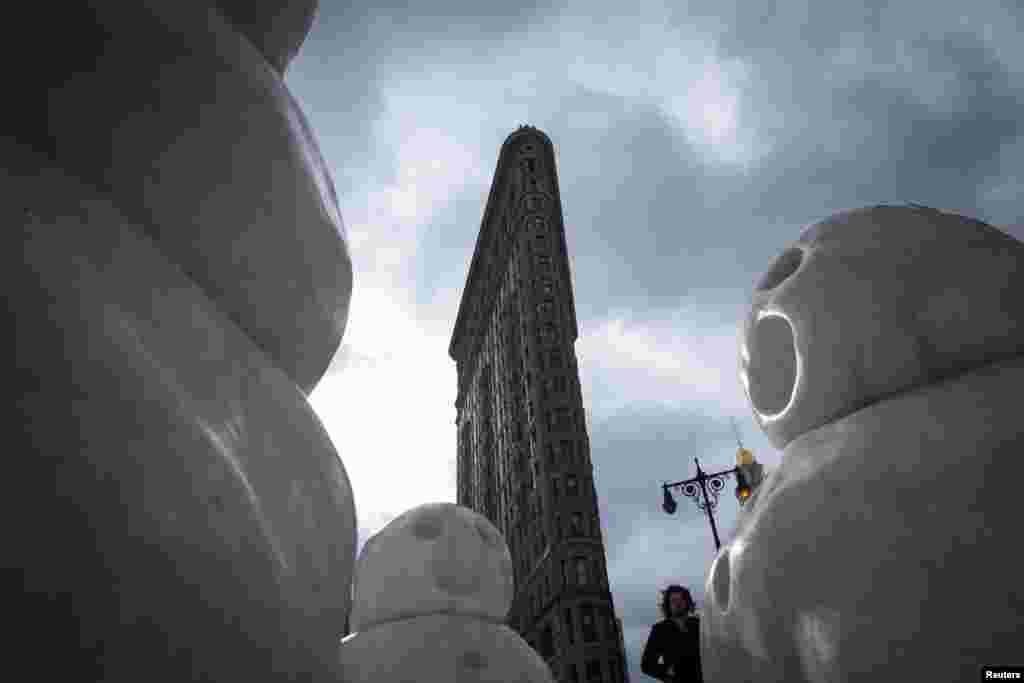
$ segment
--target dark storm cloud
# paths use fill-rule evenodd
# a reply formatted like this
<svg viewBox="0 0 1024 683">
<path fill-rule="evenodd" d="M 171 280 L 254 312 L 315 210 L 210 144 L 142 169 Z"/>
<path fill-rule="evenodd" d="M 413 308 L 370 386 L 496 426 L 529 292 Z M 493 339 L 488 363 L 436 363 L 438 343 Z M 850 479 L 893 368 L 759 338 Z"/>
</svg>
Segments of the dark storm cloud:
<svg viewBox="0 0 1024 683">
<path fill-rule="evenodd" d="M 650 103 L 593 91 L 573 82 L 560 85 L 548 76 L 538 93 L 532 122 L 549 132 L 558 149 L 560 181 L 580 319 L 599 317 L 619 307 L 668 308 L 691 291 L 734 291 L 723 303 L 736 304 L 779 250 L 797 237 L 802 226 L 839 210 L 868 204 L 915 202 L 968 213 L 999 224 L 1017 221 L 1021 202 L 985 200 L 1005 170 L 1004 150 L 1019 143 L 1024 105 L 1020 81 L 997 56 L 990 43 L 967 31 L 920 38 L 908 47 L 893 43 L 894 38 L 866 36 L 854 54 L 909 54 L 907 64 L 921 70 L 922 74 L 880 72 L 869 65 L 834 65 L 829 46 L 838 39 L 808 28 L 817 40 L 805 44 L 780 34 L 779 44 L 750 41 L 748 49 L 728 32 L 721 34 L 731 56 L 743 59 L 753 70 L 750 87 L 741 95 L 747 118 L 772 149 L 745 171 L 708 166 L 670 118 Z M 475 232 L 480 219 L 462 204 L 458 220 L 447 223 Z M 580 115 L 597 112 L 607 117 L 608 127 L 579 127 Z"/>
<path fill-rule="evenodd" d="M 708 177 L 691 146 L 658 110 L 650 106 L 631 106 L 622 98 L 581 94 L 564 102 L 549 124 L 558 146 L 566 232 L 577 288 L 578 316 L 582 319 L 606 316 L 610 310 L 626 307 L 658 308 L 675 306 L 680 298 L 697 290 L 735 287 L 739 276 L 733 230 L 723 232 L 718 209 L 738 187 L 733 180 Z M 572 113 L 599 107 L 611 114 L 612 126 L 606 131 L 573 131 Z"/>
<path fill-rule="evenodd" d="M 800 221 L 809 216 L 865 204 L 902 200 L 957 209 L 997 223 L 1014 222 L 1021 207 L 990 207 L 982 197 L 990 177 L 1001 170 L 996 163 L 1000 151 L 1020 139 L 1023 107 L 1021 70 L 1024 54 L 1010 27 L 1018 26 L 1024 11 L 995 3 L 975 3 L 969 10 L 911 3 L 864 3 L 769 3 L 753 8 L 746 3 L 692 2 L 676 8 L 676 22 L 700 25 L 713 32 L 724 55 L 741 58 L 755 70 L 745 97 L 776 144 L 776 151 L 756 172 L 747 209 Z"/>
<path fill-rule="evenodd" d="M 931 107 L 910 90 L 880 79 L 862 78 L 834 89 L 818 82 L 810 89 L 793 92 L 794 104 L 809 120 L 807 129 L 779 134 L 783 143 L 760 172 L 761 183 L 752 194 L 750 208 L 770 215 L 803 218 L 810 207 L 823 214 L 839 209 L 875 203 L 910 201 L 985 215 L 979 197 L 993 171 L 1000 149 L 1021 135 L 1020 117 L 1024 112 L 1024 102 L 1006 69 L 994 60 L 984 45 L 970 36 L 954 36 L 926 45 L 921 49 L 934 69 L 947 69 L 954 75 L 941 107 Z M 837 145 L 830 139 L 848 137 L 856 146 Z"/>
</svg>

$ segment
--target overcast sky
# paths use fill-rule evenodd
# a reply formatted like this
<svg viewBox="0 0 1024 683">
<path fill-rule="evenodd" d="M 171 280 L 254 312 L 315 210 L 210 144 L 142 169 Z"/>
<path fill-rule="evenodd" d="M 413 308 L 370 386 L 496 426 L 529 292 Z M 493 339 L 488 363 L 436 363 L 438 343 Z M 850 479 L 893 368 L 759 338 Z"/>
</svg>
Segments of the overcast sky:
<svg viewBox="0 0 1024 683">
<path fill-rule="evenodd" d="M 355 490 L 361 543 L 404 510 L 427 501 L 455 501 L 455 367 L 446 352 L 501 143 L 524 122 L 545 130 L 555 146 L 580 333 L 576 343 L 615 607 L 624 624 L 631 676 L 640 682 L 639 654 L 656 614 L 656 591 L 671 580 L 690 586 L 703 605 L 703 580 L 714 551 L 709 524 L 696 506 L 683 498 L 674 517 L 661 512 L 660 482 L 694 476 L 694 455 L 710 470 L 732 467 L 736 448 L 728 418 L 736 417 L 745 442 L 769 468 L 781 460 L 752 421 L 737 374 L 737 326 L 757 278 L 805 225 L 839 210 L 872 204 L 912 202 L 965 213 L 1023 236 L 1024 146 L 1024 49 L 1019 39 L 1024 13 L 1008 1 L 870 3 L 830 2 L 752 3 L 735 0 L 501 3 L 504 9 L 489 11 L 482 2 L 434 0 L 413 11 L 377 1 L 372 11 L 323 0 L 319 19 L 286 79 L 311 120 L 336 183 L 355 267 L 355 287 L 344 345 L 311 400 L 338 448 Z M 726 539 L 737 516 L 730 486 L 719 505 L 719 524 Z"/>
</svg>

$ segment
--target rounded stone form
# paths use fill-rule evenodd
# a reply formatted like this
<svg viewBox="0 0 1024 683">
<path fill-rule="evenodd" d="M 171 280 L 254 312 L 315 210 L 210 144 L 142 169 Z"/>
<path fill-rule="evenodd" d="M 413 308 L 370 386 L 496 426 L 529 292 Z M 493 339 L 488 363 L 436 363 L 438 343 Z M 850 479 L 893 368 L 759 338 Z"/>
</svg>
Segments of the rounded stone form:
<svg viewBox="0 0 1024 683">
<path fill-rule="evenodd" d="M 555 683 L 550 669 L 540 655 L 509 627 L 469 617 L 443 614 L 433 614 L 376 625 L 366 630 L 351 634 L 342 641 L 340 656 L 344 679 L 347 683 L 372 683 L 378 681 L 401 683 L 415 683 L 421 681 L 456 681 L 460 683 Z"/>
<path fill-rule="evenodd" d="M 1024 308 L 1018 304 L 1024 285 L 1024 244 L 989 225 L 968 218 L 923 207 L 878 206 L 839 213 L 807 229 L 796 244 L 784 250 L 758 284 L 741 335 L 741 377 L 757 421 L 776 447 L 782 449 L 794 438 L 886 396 L 957 374 L 962 370 L 1024 353 Z"/>
<path fill-rule="evenodd" d="M 513 582 L 510 552 L 500 532 L 483 516 L 467 508 L 451 503 L 431 503 L 418 506 L 400 515 L 367 541 L 357 561 L 353 589 L 353 606 L 350 623 L 353 631 L 361 631 L 382 623 L 435 613 L 454 614 L 503 623 L 511 605 Z"/>
<path fill-rule="evenodd" d="M 307 393 L 313 389 L 337 350 L 347 319 L 352 287 L 352 267 L 333 185 L 308 123 L 280 77 L 251 43 L 211 4 L 187 2 L 100 3 L 93 9 L 105 38 L 88 48 L 103 54 L 68 56 L 86 64 L 46 90 L 49 135 L 58 164 L 104 191 L 252 340 Z"/>
<path fill-rule="evenodd" d="M 233 25 L 247 37 L 277 71 L 283 73 L 290 62 L 297 54 L 312 26 L 319 4 L 318 0 L 277 0 L 269 2 L 255 2 L 244 0 L 216 0 L 216 4 Z"/>
<path fill-rule="evenodd" d="M 733 542 L 723 547 L 708 574 L 702 633 L 702 664 L 706 680 L 841 681 L 897 680 L 972 680 L 983 662 L 1015 661 L 1020 652 L 1020 626 L 1024 621 L 1024 591 L 1020 579 L 1024 550 L 1020 543 L 1018 483 L 1024 479 L 1024 427 L 1017 398 L 1024 379 L 1024 356 L 894 395 L 800 436 L 787 445 L 782 460 L 744 507 Z"/>
<path fill-rule="evenodd" d="M 7 642 L 10 655 L 48 680 L 51 665 L 74 671 L 81 679 L 113 682 L 205 680 L 294 680 L 299 673 L 321 680 L 337 680 L 336 651 L 349 608 L 356 539 L 352 490 L 342 462 L 301 391 L 106 196 L 12 146 L 3 145 L 0 214 L 9 262 L 3 270 L 9 311 L 16 318 L 16 373 L 8 387 L 19 427 L 8 449 L 13 467 L 3 493 L 4 566 L 21 575 L 4 605 L 17 630 Z"/>
</svg>

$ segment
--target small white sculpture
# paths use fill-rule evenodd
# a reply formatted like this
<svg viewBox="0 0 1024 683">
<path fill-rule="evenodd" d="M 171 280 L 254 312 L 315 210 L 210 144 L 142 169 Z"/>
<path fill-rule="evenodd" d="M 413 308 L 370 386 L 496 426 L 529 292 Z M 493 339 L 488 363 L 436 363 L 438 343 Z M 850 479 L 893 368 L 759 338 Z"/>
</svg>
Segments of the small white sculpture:
<svg viewBox="0 0 1024 683">
<path fill-rule="evenodd" d="M 759 285 L 743 331 L 742 376 L 756 417 L 774 444 L 785 449 L 783 459 L 746 503 L 733 541 L 721 549 L 708 576 L 702 635 L 702 660 L 706 681 L 743 681 L 973 680 L 982 666 L 1019 661 L 1024 602 L 1017 488 L 1024 477 L 1024 430 L 1019 395 L 1024 379 L 1024 244 L 981 222 L 925 208 L 881 206 L 842 213 L 811 227 L 776 262 Z"/>
<path fill-rule="evenodd" d="M 471 510 L 451 503 L 432 503 L 419 506 L 399 516 L 365 544 L 357 564 L 353 589 L 352 633 L 341 643 L 341 663 L 346 683 L 385 681 L 392 683 L 430 681 L 547 683 L 553 681 L 549 667 L 529 645 L 504 623 L 513 595 L 511 555 L 499 531 L 485 518 Z"/>
</svg>

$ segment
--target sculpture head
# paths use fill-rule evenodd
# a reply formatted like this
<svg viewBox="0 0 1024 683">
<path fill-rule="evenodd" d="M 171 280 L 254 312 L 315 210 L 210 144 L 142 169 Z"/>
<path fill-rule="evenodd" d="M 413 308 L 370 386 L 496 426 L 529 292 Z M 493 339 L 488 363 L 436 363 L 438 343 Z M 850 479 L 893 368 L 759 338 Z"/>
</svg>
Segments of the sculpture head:
<svg viewBox="0 0 1024 683">
<path fill-rule="evenodd" d="M 400 515 L 367 541 L 357 562 L 353 587 L 354 598 L 351 624 L 352 630 L 359 631 L 382 623 L 439 613 L 476 617 L 496 623 L 503 623 L 511 604 L 513 585 L 511 556 L 503 537 L 489 520 L 472 510 L 452 503 L 431 503 L 418 506 Z"/>
<path fill-rule="evenodd" d="M 259 347 L 307 393 L 316 385 L 337 349 L 346 324 L 352 287 L 352 266 L 332 181 L 306 117 L 284 84 L 283 73 L 311 28 L 317 1 L 255 3 L 230 0 L 184 3 L 162 0 L 123 3 L 94 1 L 66 3 L 57 22 L 45 6 L 27 6 L 17 25 L 47 27 L 48 41 L 61 49 L 43 48 L 31 31 L 11 30 L 0 43 L 9 64 L 38 54 L 37 68 L 17 70 L 7 92 L 20 105 L 2 113 L 6 128 L 19 142 L 113 199 Z"/>
<path fill-rule="evenodd" d="M 1014 486 L 1024 475 L 1024 462 L 1016 455 L 1024 441 L 1016 395 L 1024 378 L 1024 308 L 1018 302 L 1024 287 L 1024 245 L 981 221 L 924 208 L 881 206 L 840 213 L 808 228 L 773 264 L 757 286 L 741 335 L 741 374 L 755 418 L 784 457 L 744 505 L 733 541 L 720 549 L 707 580 L 702 642 L 706 680 L 833 681 L 909 677 L 967 681 L 982 663 L 1013 659 L 1024 609 L 1024 593 L 1015 574 L 1022 561 Z M 955 625 L 950 622 L 950 595 L 964 595 Z"/>
</svg>

